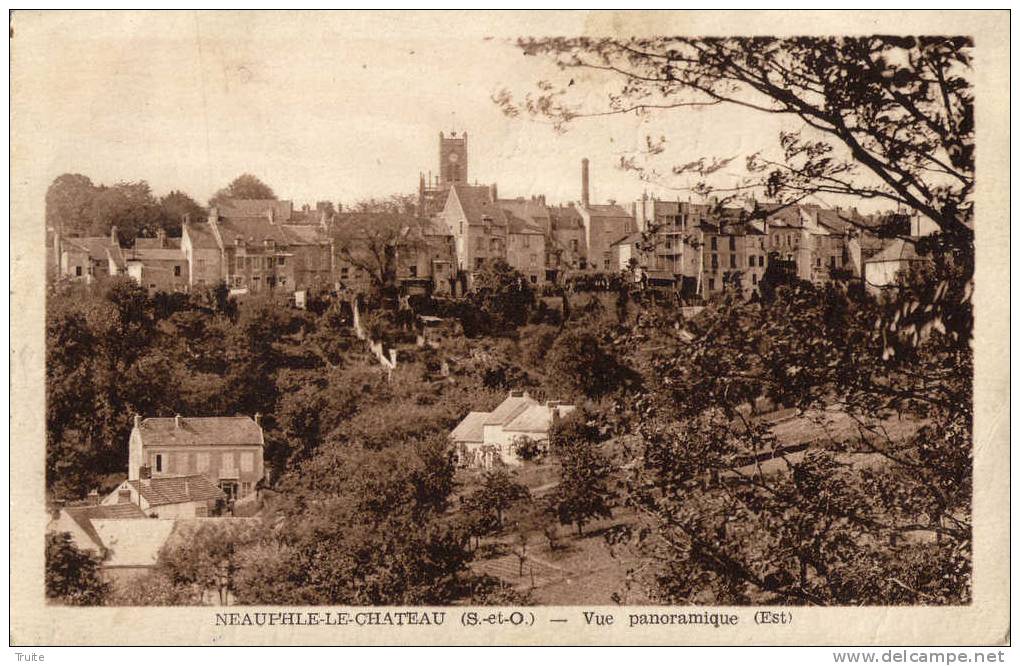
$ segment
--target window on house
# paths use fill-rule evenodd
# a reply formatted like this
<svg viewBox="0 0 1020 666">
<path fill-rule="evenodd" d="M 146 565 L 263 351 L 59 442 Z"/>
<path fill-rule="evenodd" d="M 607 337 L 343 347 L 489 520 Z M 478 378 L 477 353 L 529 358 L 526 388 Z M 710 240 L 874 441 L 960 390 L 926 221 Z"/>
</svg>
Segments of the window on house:
<svg viewBox="0 0 1020 666">
<path fill-rule="evenodd" d="M 242 287 L 244 282 L 244 281 L 243 277 L 239 276 L 235 276 L 233 280 L 234 282 L 234 286 L 238 288 Z"/>
<path fill-rule="evenodd" d="M 837 257 L 831 255 L 830 260 L 830 267 L 832 268 L 836 268 L 837 264 Z"/>
<path fill-rule="evenodd" d="M 729 246 L 730 251 L 735 251 L 736 248 L 735 237 L 731 236 L 728 238 Z"/>
<path fill-rule="evenodd" d="M 345 266 L 342 266 L 340 272 L 341 279 L 348 279 L 349 272 L 349 268 Z"/>
<path fill-rule="evenodd" d="M 485 239 L 480 237 L 476 239 L 476 247 L 481 250 L 484 250 L 485 246 Z"/>
<path fill-rule="evenodd" d="M 490 242 L 490 251 L 493 252 L 497 252 L 499 249 L 499 243 L 498 239 L 493 238 Z"/>
<path fill-rule="evenodd" d="M 757 275 L 753 273 L 752 272 L 751 278 L 752 276 L 752 285 L 756 285 L 757 283 Z"/>
<path fill-rule="evenodd" d="M 225 452 L 221 454 L 221 465 L 220 469 L 222 474 L 235 474 L 236 472 L 234 457 L 233 452 Z"/>
<path fill-rule="evenodd" d="M 175 265 L 174 268 L 174 276 L 176 277 L 180 277 L 181 275 L 181 268 L 179 265 Z"/>
<path fill-rule="evenodd" d="M 763 267 L 764 265 L 764 255 L 762 255 L 758 257 L 758 263 L 759 267 Z"/>
<path fill-rule="evenodd" d="M 718 249 L 717 244 L 717 237 L 712 236 L 714 237 L 711 237 L 711 249 L 714 251 Z"/>
<path fill-rule="evenodd" d="M 206 452 L 201 452 L 196 454 L 196 472 L 205 472 L 209 470 L 209 454 Z"/>
<path fill-rule="evenodd" d="M 285 277 L 280 277 L 278 282 L 281 287 L 285 287 L 287 284 L 287 278 Z"/>
<path fill-rule="evenodd" d="M 820 257 L 816 257 L 816 261 L 815 263 L 816 267 L 820 267 L 821 265 L 821 261 L 822 261 Z"/>
<path fill-rule="evenodd" d="M 481 257 L 476 257 L 475 262 L 476 269 L 480 269 L 483 267 L 485 259 Z"/>
<path fill-rule="evenodd" d="M 164 465 L 163 454 L 158 453 L 154 455 L 153 464 L 153 468 L 155 472 L 164 472 Z"/>
<path fill-rule="evenodd" d="M 535 275 L 531 275 L 530 277 L 530 281 L 534 284 L 537 284 L 537 276 Z"/>
<path fill-rule="evenodd" d="M 415 278 L 417 277 L 417 267 L 416 265 L 412 265 L 409 267 L 409 271 L 410 277 Z"/>
<path fill-rule="evenodd" d="M 274 289 L 276 285 L 276 281 L 274 277 L 271 276 L 266 279 L 267 286 L 270 290 Z"/>
<path fill-rule="evenodd" d="M 240 468 L 242 472 L 252 472 L 254 465 L 254 458 L 253 453 L 249 452 L 242 452 L 240 456 Z"/>
<path fill-rule="evenodd" d="M 244 497 L 252 493 L 252 482 L 241 482 L 241 487 L 240 496 Z"/>
<path fill-rule="evenodd" d="M 260 287 L 260 277 L 252 277 L 251 282 L 251 288 L 253 292 L 259 291 Z"/>
<path fill-rule="evenodd" d="M 755 265 L 755 256 L 750 254 L 749 259 L 749 267 L 754 267 Z"/>
<path fill-rule="evenodd" d="M 277 265 L 282 266 L 284 266 L 286 262 L 286 257 L 282 256 L 278 256 L 280 257 L 277 257 Z"/>
<path fill-rule="evenodd" d="M 730 257 L 730 268 L 736 268 L 737 266 L 737 257 L 735 254 L 731 254 Z"/>
<path fill-rule="evenodd" d="M 715 290 L 715 278 L 709 278 L 708 282 L 708 286 L 710 292 Z"/>
<path fill-rule="evenodd" d="M 196 262 L 196 266 L 199 272 L 204 272 L 206 268 L 206 260 L 204 259 L 197 259 Z"/>
<path fill-rule="evenodd" d="M 527 248 L 530 247 L 530 236 L 526 235 L 525 234 L 522 238 L 522 243 L 523 247 Z"/>
<path fill-rule="evenodd" d="M 531 254 L 529 258 L 530 264 L 532 266 L 537 266 L 538 263 L 537 258 L 538 254 Z"/>
<path fill-rule="evenodd" d="M 719 264 L 718 259 L 718 255 L 716 254 L 712 254 L 711 257 L 711 264 L 712 268 L 718 268 Z"/>
<path fill-rule="evenodd" d="M 75 269 L 75 275 L 79 277 L 83 275 L 82 267 L 80 266 L 76 266 Z"/>
</svg>

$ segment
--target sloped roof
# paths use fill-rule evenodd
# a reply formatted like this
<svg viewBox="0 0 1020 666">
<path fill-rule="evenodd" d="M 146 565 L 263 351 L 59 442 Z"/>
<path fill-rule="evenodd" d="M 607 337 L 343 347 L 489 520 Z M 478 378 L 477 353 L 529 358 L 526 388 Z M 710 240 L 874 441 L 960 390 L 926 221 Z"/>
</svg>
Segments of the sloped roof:
<svg viewBox="0 0 1020 666">
<path fill-rule="evenodd" d="M 132 520 L 111 520 L 101 519 L 92 521 L 102 544 L 107 548 L 107 558 L 104 562 L 104 566 L 115 567 L 140 567 L 155 566 L 159 552 L 174 530 L 176 521 L 172 520 L 160 520 L 144 518 Z"/>
<path fill-rule="evenodd" d="M 163 248 L 136 248 L 127 250 L 125 253 L 125 261 L 180 261 L 185 259 L 185 255 L 179 248 L 175 249 Z"/>
<path fill-rule="evenodd" d="M 184 226 L 182 233 L 187 235 L 191 243 L 192 247 L 200 249 L 218 249 L 219 247 L 212 229 L 208 223 L 198 223 L 194 224 L 188 224 Z"/>
<path fill-rule="evenodd" d="M 265 217 L 268 212 L 273 211 L 274 221 L 278 223 L 289 221 L 293 213 L 293 202 L 289 200 L 253 199 L 229 199 L 220 203 L 217 207 L 220 217 L 230 219 L 234 218 Z"/>
<path fill-rule="evenodd" d="M 525 392 L 520 395 L 514 395 L 518 392 L 511 392 L 511 394 L 485 418 L 483 425 L 503 425 L 507 423 L 519 414 L 530 405 L 539 404 Z"/>
<path fill-rule="evenodd" d="M 523 221 L 529 225 L 537 227 L 543 232 L 550 226 L 550 213 L 548 207 L 544 204 L 544 200 L 534 199 L 516 198 L 518 199 L 498 199 L 496 203 L 504 212 Z"/>
<path fill-rule="evenodd" d="M 543 227 L 523 219 L 514 216 L 509 218 L 508 232 L 512 234 L 531 235 L 544 235 L 545 231 Z"/>
<path fill-rule="evenodd" d="M 111 260 L 118 269 L 123 269 L 125 266 L 125 258 L 121 247 L 117 244 L 111 244 L 106 250 L 108 258 Z"/>
<path fill-rule="evenodd" d="M 507 222 L 504 211 L 492 201 L 490 188 L 483 186 L 474 186 L 459 184 L 455 184 L 451 188 L 453 194 L 457 199 L 469 224 L 482 224 L 485 217 L 490 218 L 494 224 L 506 224 Z"/>
<path fill-rule="evenodd" d="M 870 258 L 866 260 L 866 263 L 891 262 L 900 261 L 924 261 L 927 259 L 919 255 L 916 250 L 916 243 L 900 238 L 891 241 L 879 252 Z"/>
<path fill-rule="evenodd" d="M 279 244 L 286 244 L 288 240 L 282 224 L 270 222 L 265 216 L 249 216 L 243 217 L 221 218 L 217 223 L 222 241 L 227 245 L 233 245 L 238 238 L 246 242 L 261 243 L 267 240 L 272 240 Z"/>
<path fill-rule="evenodd" d="M 102 540 L 92 524 L 92 520 L 101 520 L 148 519 L 144 512 L 133 503 L 119 503 L 121 504 L 67 507 L 62 510 L 98 545 L 103 545 Z"/>
<path fill-rule="evenodd" d="M 554 408 L 546 404 L 537 403 L 527 407 L 509 422 L 504 425 L 504 430 L 522 432 L 547 432 L 553 422 L 553 409 L 558 409 L 561 416 L 568 414 L 576 409 L 571 405 L 560 405 Z"/>
<path fill-rule="evenodd" d="M 800 206 L 796 205 L 786 205 L 775 203 L 764 203 L 759 206 L 767 212 L 766 219 L 771 224 L 780 226 L 797 227 L 804 227 L 804 222 Z"/>
<path fill-rule="evenodd" d="M 637 231 L 623 237 L 616 241 L 611 244 L 611 246 L 626 245 L 633 244 L 642 240 L 643 236 L 643 232 Z"/>
<path fill-rule="evenodd" d="M 204 475 L 196 475 L 173 477 L 159 477 L 142 480 L 130 480 L 129 484 L 152 506 L 158 506 L 181 503 L 225 499 L 224 493 Z"/>
<path fill-rule="evenodd" d="M 108 258 L 107 250 L 115 245 L 109 237 L 103 236 L 99 237 L 67 237 L 60 239 L 63 244 L 72 246 L 79 251 L 88 253 L 91 258 L 97 260 L 104 260 Z"/>
<path fill-rule="evenodd" d="M 547 208 L 553 230 L 575 230 L 583 228 L 583 220 L 576 207 L 569 206 L 556 206 Z"/>
<path fill-rule="evenodd" d="M 179 427 L 175 418 L 147 418 L 142 420 L 138 429 L 144 446 L 261 446 L 264 440 L 261 428 L 252 418 L 245 416 L 233 417 L 180 417 Z"/>
<path fill-rule="evenodd" d="M 162 244 L 160 238 L 155 238 L 137 237 L 134 242 L 134 247 L 136 250 L 141 249 L 179 249 L 181 245 L 181 237 L 164 237 Z"/>
<path fill-rule="evenodd" d="M 290 245 L 315 245 L 326 243 L 328 239 L 326 235 L 320 227 L 316 225 L 303 225 L 287 224 L 282 227 Z"/>
<path fill-rule="evenodd" d="M 618 217 L 632 218 L 633 216 L 619 205 L 613 204 L 592 204 L 586 207 L 586 209 L 591 217 L 603 217 L 620 218 Z"/>
<path fill-rule="evenodd" d="M 483 428 L 485 419 L 489 416 L 489 412 L 469 412 L 467 416 L 451 431 L 449 437 L 455 441 L 476 442 L 483 442 Z"/>
</svg>

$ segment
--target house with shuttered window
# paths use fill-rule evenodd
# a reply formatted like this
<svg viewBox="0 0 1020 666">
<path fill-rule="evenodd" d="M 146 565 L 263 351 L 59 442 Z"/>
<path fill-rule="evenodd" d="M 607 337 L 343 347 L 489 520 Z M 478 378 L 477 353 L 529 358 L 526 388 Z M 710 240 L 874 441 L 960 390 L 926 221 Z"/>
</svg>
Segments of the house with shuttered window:
<svg viewBox="0 0 1020 666">
<path fill-rule="evenodd" d="M 128 482 L 140 482 L 130 486 L 140 493 L 146 485 L 153 487 L 159 479 L 203 476 L 229 500 L 244 499 L 255 492 L 257 483 L 264 477 L 265 471 L 263 458 L 264 437 L 258 416 L 206 417 L 143 418 L 136 415 L 129 443 Z M 189 492 L 202 484 L 188 484 Z"/>
</svg>

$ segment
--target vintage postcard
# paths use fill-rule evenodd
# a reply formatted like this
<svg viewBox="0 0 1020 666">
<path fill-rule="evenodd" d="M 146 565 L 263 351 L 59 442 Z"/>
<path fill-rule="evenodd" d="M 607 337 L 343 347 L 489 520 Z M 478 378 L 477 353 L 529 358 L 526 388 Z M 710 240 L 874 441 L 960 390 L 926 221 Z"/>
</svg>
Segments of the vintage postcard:
<svg viewBox="0 0 1020 666">
<path fill-rule="evenodd" d="M 1009 12 L 429 11 L 15 11 L 10 15 L 11 423 L 11 644 L 16 645 L 588 644 L 807 645 L 1005 645 L 1009 643 Z"/>
</svg>

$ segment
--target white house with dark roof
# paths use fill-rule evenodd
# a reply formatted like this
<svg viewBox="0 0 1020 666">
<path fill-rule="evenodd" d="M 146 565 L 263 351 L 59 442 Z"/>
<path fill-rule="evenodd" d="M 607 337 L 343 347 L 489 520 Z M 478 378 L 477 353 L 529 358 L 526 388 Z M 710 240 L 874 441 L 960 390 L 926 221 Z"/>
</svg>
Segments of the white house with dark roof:
<svg viewBox="0 0 1020 666">
<path fill-rule="evenodd" d="M 146 514 L 135 504 L 128 502 L 107 504 L 63 507 L 55 511 L 46 528 L 47 532 L 68 533 L 74 545 L 79 549 L 91 551 L 97 555 L 102 555 L 105 547 L 100 534 L 96 530 L 94 521 L 134 520 L 147 518 Z"/>
<path fill-rule="evenodd" d="M 227 500 L 227 494 L 202 473 L 184 476 L 162 477 L 125 480 L 109 495 L 103 501 L 103 506 L 115 506 L 126 503 L 130 503 L 142 512 L 144 517 L 167 519 L 190 518 L 215 516 Z"/>
<path fill-rule="evenodd" d="M 151 486 L 162 478 L 188 478 L 201 474 L 214 486 L 219 488 L 227 500 L 242 499 L 254 493 L 258 482 L 264 478 L 264 435 L 256 414 L 255 419 L 246 416 L 224 417 L 195 417 L 143 418 L 137 415 L 129 440 L 128 481 L 149 481 Z M 188 486 L 188 491 L 193 493 L 199 486 L 193 483 Z M 131 486 L 137 494 L 141 492 L 139 486 Z"/>
<path fill-rule="evenodd" d="M 550 427 L 563 416 L 574 410 L 574 406 L 554 401 L 540 402 L 531 397 L 526 391 L 515 390 L 510 392 L 507 398 L 491 412 L 470 412 L 450 434 L 460 464 L 472 466 L 490 467 L 498 463 L 514 466 L 522 465 L 522 461 L 517 454 L 517 446 L 522 437 L 541 443 L 548 443 Z"/>
</svg>

